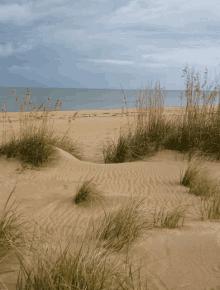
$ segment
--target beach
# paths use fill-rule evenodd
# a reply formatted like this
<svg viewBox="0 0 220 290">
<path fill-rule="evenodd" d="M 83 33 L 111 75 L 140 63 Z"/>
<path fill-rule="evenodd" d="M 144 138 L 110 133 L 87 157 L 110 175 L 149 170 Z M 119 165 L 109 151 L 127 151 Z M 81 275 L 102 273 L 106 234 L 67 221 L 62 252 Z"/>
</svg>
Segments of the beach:
<svg viewBox="0 0 220 290">
<path fill-rule="evenodd" d="M 63 150 L 59 149 L 59 161 L 51 167 L 35 170 L 27 169 L 23 172 L 19 161 L 14 158 L 6 159 L 2 157 L 0 161 L 0 179 L 1 201 L 0 210 L 2 211 L 5 203 L 12 189 L 16 186 L 13 196 L 22 202 L 17 211 L 24 213 L 24 219 L 39 225 L 47 231 L 54 224 L 64 244 L 72 229 L 79 233 L 79 240 L 91 217 L 97 220 L 104 215 L 100 208 L 95 208 L 80 207 L 73 203 L 73 198 L 76 194 L 77 187 L 87 180 L 93 179 L 108 201 L 109 206 L 117 208 L 124 204 L 134 193 L 148 196 L 144 205 L 146 212 L 152 212 L 156 207 L 160 207 L 166 203 L 166 207 L 171 209 L 180 205 L 190 205 L 190 209 L 185 218 L 184 225 L 173 229 L 157 227 L 148 231 L 132 243 L 129 253 L 132 261 L 142 261 L 142 271 L 149 276 L 149 289 L 179 289 L 200 290 L 220 287 L 220 225 L 217 221 L 199 220 L 199 198 L 189 193 L 189 188 L 180 185 L 180 175 L 187 167 L 187 160 L 182 159 L 182 154 L 169 150 L 163 150 L 154 156 L 147 157 L 142 160 L 115 164 L 105 164 L 103 156 L 103 145 L 109 140 L 117 138 L 120 128 L 127 128 L 128 121 L 132 122 L 134 109 L 129 109 L 130 116 L 123 114 L 121 109 L 111 109 L 107 110 L 91 110 L 79 111 L 74 117 L 75 111 L 60 111 L 52 112 L 50 119 L 57 135 L 61 137 L 69 127 L 69 135 L 72 140 L 78 142 L 83 151 L 83 159 L 79 160 Z M 0 278 L 9 289 L 15 287 L 18 264 L 12 256 L 13 264 L 1 262 Z M 19 113 L 12 113 L 7 113 L 11 120 L 15 134 L 19 133 Z M 212 166 L 211 171 L 217 180 L 220 176 L 220 161 L 206 164 Z M 180 108 L 164 108 L 164 113 L 171 117 L 180 113 Z M 0 137 L 3 130 L 0 122 Z M 5 286 L 0 281 L 1 289 Z M 8 273 L 1 273 L 3 271 L 8 269 Z"/>
</svg>

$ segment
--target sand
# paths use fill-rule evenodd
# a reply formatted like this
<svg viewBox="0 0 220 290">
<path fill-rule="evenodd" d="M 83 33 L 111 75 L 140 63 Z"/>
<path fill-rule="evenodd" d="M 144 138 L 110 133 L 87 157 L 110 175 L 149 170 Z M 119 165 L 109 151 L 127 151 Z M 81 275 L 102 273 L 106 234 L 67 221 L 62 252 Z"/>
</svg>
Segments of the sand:
<svg viewBox="0 0 220 290">
<path fill-rule="evenodd" d="M 85 181 L 94 178 L 96 185 L 108 199 L 110 205 L 120 206 L 133 194 L 137 192 L 148 195 L 146 207 L 149 211 L 157 206 L 163 205 L 167 200 L 167 207 L 175 207 L 181 203 L 193 205 L 186 217 L 184 226 L 173 229 L 156 228 L 149 231 L 134 242 L 130 250 L 130 258 L 136 262 L 142 259 L 143 270 L 149 273 L 153 282 L 149 289 L 187 289 L 191 290 L 212 289 L 220 289 L 220 223 L 200 220 L 198 206 L 200 198 L 189 194 L 189 188 L 179 185 L 181 170 L 187 169 L 187 161 L 181 159 L 182 155 L 169 150 L 164 150 L 155 156 L 146 158 L 142 161 L 128 162 L 121 164 L 104 164 L 102 149 L 103 144 L 110 138 L 116 137 L 121 126 L 127 124 L 127 116 L 121 116 L 121 110 L 113 110 L 80 111 L 74 121 L 69 122 L 69 117 L 74 115 L 74 111 L 60 111 L 51 116 L 58 135 L 62 135 L 71 124 L 69 135 L 73 140 L 77 140 L 83 149 L 84 157 L 82 162 L 60 149 L 59 154 L 60 158 L 56 165 L 38 171 L 27 169 L 22 173 L 20 162 L 13 158 L 8 160 L 0 159 L 0 185 L 1 197 L 0 210 L 2 210 L 9 194 L 16 184 L 13 200 L 17 197 L 22 201 L 19 210 L 25 214 L 25 219 L 33 223 L 38 222 L 44 229 L 48 229 L 55 223 L 64 243 L 74 225 L 76 231 L 83 231 L 92 214 L 94 218 L 100 218 L 100 209 L 91 210 L 74 204 L 73 199 L 76 193 L 76 188 Z M 10 264 L 3 260 L 0 264 L 0 278 L 9 289 L 15 289 L 18 266 L 17 262 L 11 258 L 14 262 Z M 18 113 L 9 113 L 15 132 L 18 132 L 19 126 Z M 219 178 L 220 163 L 214 161 L 212 169 L 215 176 Z M 168 115 L 178 114 L 178 108 L 166 108 Z M 7 289 L 2 284 L 0 289 Z"/>
</svg>

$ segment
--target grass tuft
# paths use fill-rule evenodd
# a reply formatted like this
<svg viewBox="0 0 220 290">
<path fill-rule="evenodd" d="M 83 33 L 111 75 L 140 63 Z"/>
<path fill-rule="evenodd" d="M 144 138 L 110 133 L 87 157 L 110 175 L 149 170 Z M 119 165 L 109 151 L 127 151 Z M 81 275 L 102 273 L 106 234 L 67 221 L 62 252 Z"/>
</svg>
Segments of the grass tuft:
<svg viewBox="0 0 220 290">
<path fill-rule="evenodd" d="M 93 227 L 94 237 L 102 242 L 102 246 L 107 249 L 112 249 L 117 252 L 126 246 L 130 245 L 134 240 L 140 236 L 142 232 L 151 228 L 153 228 L 148 220 L 148 215 L 142 206 L 146 196 L 142 197 L 135 194 L 128 202 L 117 210 L 111 210 L 106 213 L 105 211 L 105 216 Z"/>
<path fill-rule="evenodd" d="M 208 198 L 217 194 L 218 194 L 219 190 L 218 184 L 214 181 L 215 180 L 210 178 L 209 170 L 205 167 L 204 162 L 208 159 L 204 157 L 206 156 L 201 156 L 195 155 L 195 156 L 190 162 L 186 171 L 185 172 L 184 176 L 181 177 L 180 184 L 182 185 L 190 188 L 190 193 L 194 194 L 194 195 L 203 197 L 204 198 Z"/>
<path fill-rule="evenodd" d="M 181 179 L 180 184 L 181 184 L 190 188 L 189 194 L 190 193 L 200 197 L 200 216 L 201 220 L 208 219 L 215 220 L 219 220 L 220 216 L 220 192 L 219 183 L 215 179 L 211 178 L 208 170 L 203 163 L 208 159 L 203 156 L 199 156 L 201 157 L 196 156 L 195 158 L 191 160 L 186 171 L 184 175 Z"/>
<path fill-rule="evenodd" d="M 57 149 L 54 147 L 58 147 L 68 152 L 77 158 L 82 158 L 82 152 L 77 143 L 71 141 L 66 135 L 67 131 L 61 139 L 54 135 L 55 131 L 49 123 L 49 119 L 48 117 L 51 111 L 45 109 L 43 102 L 39 107 L 35 106 L 32 108 L 29 90 L 27 87 L 27 92 L 25 100 L 21 107 L 19 120 L 20 122 L 20 131 L 15 138 L 14 128 L 12 137 L 9 141 L 6 135 L 8 131 L 6 121 L 6 111 L 2 108 L 3 129 L 2 138 L 2 143 L 0 147 L 0 155 L 4 155 L 8 158 L 14 157 L 21 161 L 22 165 L 28 163 L 32 165 L 32 168 L 37 168 L 52 165 L 57 161 L 59 157 Z M 62 103 L 58 100 L 55 105 L 55 112 L 59 105 L 61 108 Z M 18 101 L 18 97 L 14 91 L 16 102 Z M 9 117 L 8 119 L 12 127 L 11 119 Z M 27 108 L 27 101 L 29 104 L 29 111 Z M 42 116 L 38 116 L 40 112 Z"/>
<path fill-rule="evenodd" d="M 2 252 L 3 255 L 10 251 L 15 247 L 17 248 L 21 248 L 24 244 L 24 233 L 26 228 L 27 230 L 26 224 L 25 222 L 21 222 L 21 218 L 22 214 L 18 215 L 16 212 L 18 206 L 14 207 L 15 200 L 10 207 L 8 207 L 9 201 L 15 189 L 15 187 L 14 187 L 9 196 L 7 200 L 3 210 L 0 217 L 0 248 Z"/>
<path fill-rule="evenodd" d="M 108 141 L 108 146 L 104 145 L 103 147 L 103 151 L 104 159 L 105 163 L 122 163 L 127 161 L 131 161 L 131 148 L 128 143 L 128 136 L 125 136 L 120 130 L 120 136 L 118 139 L 117 144 L 116 144 L 111 140 L 112 141 Z"/>
<path fill-rule="evenodd" d="M 92 182 L 93 179 L 88 180 L 90 181 L 85 181 L 81 187 L 78 187 L 76 196 L 74 198 L 74 202 L 77 204 L 88 202 L 90 203 L 99 202 L 106 202 L 106 199 L 101 191 L 97 190 L 95 183 Z"/>
<path fill-rule="evenodd" d="M 135 119 L 134 124 L 131 124 L 129 115 L 128 108 L 125 114 L 128 118 L 128 125 L 129 129 L 128 132 L 124 133 L 120 130 L 118 138 L 116 142 L 112 140 L 107 142 L 109 143 L 103 146 L 103 151 L 104 159 L 105 163 L 121 163 L 129 161 L 140 160 L 147 156 L 151 156 L 155 154 L 161 147 L 162 141 L 162 137 L 168 129 L 169 125 L 170 124 L 166 124 L 164 119 L 162 115 L 163 109 L 161 106 L 159 98 L 161 97 L 160 84 L 158 88 L 156 83 L 154 98 L 156 103 L 159 107 L 152 107 L 152 101 L 151 94 L 149 88 L 146 88 L 145 99 L 142 98 L 141 91 L 138 96 L 136 107 Z M 149 108 L 144 108 L 144 102 L 149 102 Z M 127 102 L 124 94 L 124 100 L 125 106 L 127 106 Z M 124 115 L 124 107 L 122 107 L 122 111 Z"/>
<path fill-rule="evenodd" d="M 179 225 L 180 220 L 182 220 L 182 222 L 181 226 L 183 227 L 184 222 L 186 213 L 187 211 L 187 206 L 185 205 L 181 205 L 171 209 L 165 211 L 165 207 L 166 205 L 165 203 L 158 212 L 155 207 L 153 222 L 154 227 L 159 227 L 172 229 L 178 227 Z"/>
<path fill-rule="evenodd" d="M 201 197 L 200 210 L 200 215 L 201 220 L 207 220 L 205 219 L 214 220 L 219 220 L 220 218 L 220 195 L 217 195 L 215 196 L 205 200 L 202 198 Z"/>
</svg>

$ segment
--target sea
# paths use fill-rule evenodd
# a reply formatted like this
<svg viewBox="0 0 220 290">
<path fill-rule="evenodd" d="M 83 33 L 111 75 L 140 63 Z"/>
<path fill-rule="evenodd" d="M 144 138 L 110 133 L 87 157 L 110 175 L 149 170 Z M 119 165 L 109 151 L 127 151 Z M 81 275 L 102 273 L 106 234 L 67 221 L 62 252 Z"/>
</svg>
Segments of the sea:
<svg viewBox="0 0 220 290">
<path fill-rule="evenodd" d="M 94 110 L 113 109 L 122 109 L 122 107 L 126 107 L 124 101 L 125 98 L 127 103 L 127 108 L 131 108 L 135 107 L 135 102 L 140 92 L 140 89 L 135 90 L 109 89 L 92 89 L 70 88 L 51 88 L 29 87 L 29 91 L 32 105 L 32 109 L 36 105 L 37 109 L 43 102 L 46 109 L 53 110 L 55 105 L 58 100 L 62 102 L 62 106 L 57 108 L 60 111 Z M 3 107 L 6 112 L 19 112 L 21 105 L 24 101 L 27 93 L 27 87 L 6 87 L 0 86 L 0 105 L 1 113 Z M 185 106 L 186 104 L 185 92 L 182 90 L 165 90 L 163 95 L 164 97 L 164 107 L 176 107 Z M 154 90 L 152 88 L 150 91 L 153 99 L 154 94 Z M 15 93 L 19 96 L 18 101 L 15 101 Z M 144 97 L 145 90 L 141 90 L 142 97 Z M 50 98 L 50 103 L 46 101 Z"/>
</svg>

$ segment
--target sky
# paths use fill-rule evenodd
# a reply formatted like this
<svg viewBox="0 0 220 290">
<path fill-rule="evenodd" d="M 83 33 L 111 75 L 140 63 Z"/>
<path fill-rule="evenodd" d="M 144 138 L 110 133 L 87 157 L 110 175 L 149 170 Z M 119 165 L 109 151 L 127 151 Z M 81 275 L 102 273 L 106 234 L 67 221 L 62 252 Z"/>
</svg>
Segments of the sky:
<svg viewBox="0 0 220 290">
<path fill-rule="evenodd" d="M 201 83 L 207 66 L 210 81 L 214 80 L 215 76 L 219 74 L 220 62 L 219 58 L 220 46 L 220 0 L 192 0 L 188 1 L 150 0 L 141 1 L 137 0 L 66 0 L 21 0 L 17 1 L 9 0 L 0 0 L 0 86 L 9 87 L 77 88 L 102 89 L 138 89 L 145 86 L 151 82 L 159 81 L 161 86 L 168 90 L 184 90 L 186 86 L 183 76 L 183 70 L 186 66 L 190 69 L 194 66 L 195 72 L 200 74 Z"/>
</svg>

